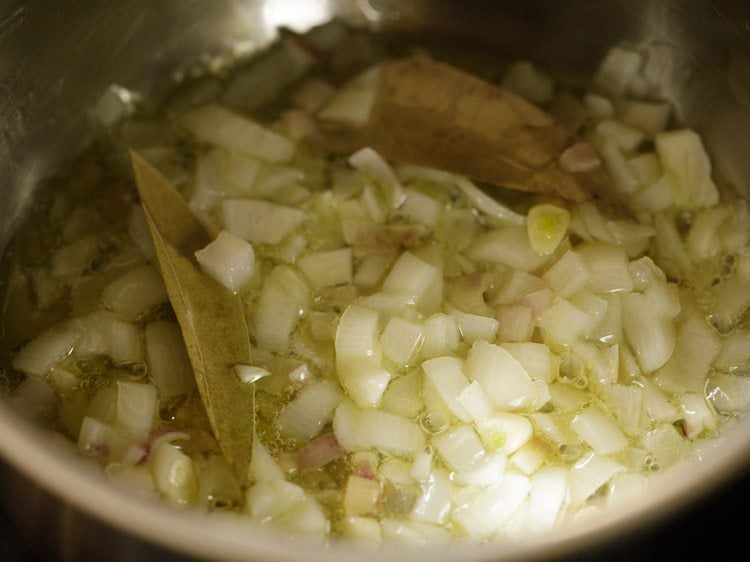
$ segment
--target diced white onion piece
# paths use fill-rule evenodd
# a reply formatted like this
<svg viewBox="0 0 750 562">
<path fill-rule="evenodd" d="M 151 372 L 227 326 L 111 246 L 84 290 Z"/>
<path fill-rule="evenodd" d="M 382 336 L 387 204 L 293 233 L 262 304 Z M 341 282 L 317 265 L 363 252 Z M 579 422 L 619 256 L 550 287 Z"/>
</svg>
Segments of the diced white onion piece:
<svg viewBox="0 0 750 562">
<path fill-rule="evenodd" d="M 524 342 L 510 343 L 501 343 L 501 347 L 510 353 L 522 366 L 532 379 L 538 379 L 550 383 L 554 380 L 555 372 L 551 351 L 547 345 L 535 342 Z"/>
<path fill-rule="evenodd" d="M 643 132 L 635 128 L 613 119 L 606 119 L 599 122 L 595 128 L 595 132 L 607 141 L 612 143 L 620 149 L 624 151 L 632 151 L 644 140 L 645 136 Z"/>
<path fill-rule="evenodd" d="M 494 486 L 478 491 L 464 503 L 455 507 L 452 513 L 452 520 L 457 524 L 470 536 L 474 538 L 488 538 L 510 519 L 521 506 L 529 493 L 530 485 L 528 478 L 524 476 L 515 474 L 507 474 L 501 482 Z"/>
<path fill-rule="evenodd" d="M 116 408 L 113 422 L 116 429 L 120 430 L 124 434 L 141 442 L 151 430 L 156 413 L 158 397 L 156 387 L 147 383 L 138 383 L 119 381 L 116 384 L 117 393 Z"/>
<path fill-rule="evenodd" d="M 633 157 L 627 160 L 628 167 L 641 184 L 648 185 L 658 180 L 662 173 L 661 164 L 655 153 L 651 152 L 646 152 Z"/>
<path fill-rule="evenodd" d="M 414 505 L 411 512 L 411 517 L 419 521 L 441 525 L 446 522 L 451 508 L 451 499 L 453 495 L 453 485 L 450 476 L 446 470 L 436 469 L 420 482 L 421 493 Z"/>
<path fill-rule="evenodd" d="M 591 116 L 598 118 L 606 118 L 614 116 L 614 107 L 612 101 L 607 97 L 590 92 L 587 92 L 582 99 L 584 105 Z"/>
<path fill-rule="evenodd" d="M 649 373 L 654 371 L 665 364 L 674 351 L 676 340 L 676 332 L 674 324 L 670 318 L 663 315 L 655 313 L 646 296 L 638 293 L 631 293 L 624 296 L 622 302 L 622 320 L 625 335 L 644 373 Z"/>
<path fill-rule="evenodd" d="M 302 223 L 306 217 L 306 213 L 298 209 L 260 200 L 246 199 L 225 199 L 222 203 L 222 208 L 224 227 L 228 232 L 239 238 L 255 243 L 278 244 Z"/>
<path fill-rule="evenodd" d="M 613 245 L 601 243 L 588 243 L 578 247 L 577 250 L 585 261 L 591 276 L 591 287 L 594 292 L 630 292 L 633 288 L 633 283 L 629 272 L 627 255 L 623 249 Z"/>
<path fill-rule="evenodd" d="M 260 292 L 255 310 L 254 324 L 257 343 L 271 351 L 285 351 L 289 345 L 290 336 L 303 312 L 309 307 L 311 298 L 309 288 L 303 279 L 290 266 L 278 265 L 268 275 Z"/>
<path fill-rule="evenodd" d="M 397 455 L 413 456 L 424 448 L 425 441 L 423 433 L 419 425 L 401 416 L 388 412 L 376 410 L 362 410 L 356 407 L 353 403 L 344 401 L 335 411 L 333 423 L 334 432 L 338 441 L 347 451 L 378 448 Z"/>
<path fill-rule="evenodd" d="M 195 252 L 195 257 L 205 273 L 231 291 L 236 293 L 240 289 L 251 279 L 255 272 L 255 254 L 252 245 L 246 241 L 233 235 L 226 231 L 222 231 L 212 242 L 202 249 Z"/>
<path fill-rule="evenodd" d="M 417 356 L 424 337 L 423 329 L 421 325 L 398 317 L 394 317 L 389 320 L 381 336 L 381 345 L 384 356 L 400 366 L 409 366 Z"/>
<path fill-rule="evenodd" d="M 591 452 L 576 462 L 569 471 L 569 487 L 571 502 L 574 506 L 581 505 L 602 486 L 617 474 L 625 470 L 624 466 L 608 457 Z"/>
<path fill-rule="evenodd" d="M 415 370 L 395 379 L 390 382 L 383 395 L 379 408 L 406 418 L 415 418 L 424 407 L 424 401 L 421 396 L 421 390 L 422 386 L 419 371 Z"/>
<path fill-rule="evenodd" d="M 722 339 L 712 328 L 700 312 L 696 312 L 685 316 L 677 330 L 677 336 L 674 353 L 667 363 L 657 372 L 655 380 L 660 387 L 669 392 L 681 392 L 686 390 L 698 393 L 703 393 L 706 381 L 712 366 L 722 347 Z"/>
<path fill-rule="evenodd" d="M 686 392 L 680 398 L 680 405 L 683 416 L 683 427 L 686 436 L 689 440 L 693 440 L 705 431 L 708 435 L 714 433 L 716 429 L 716 417 L 704 397 L 696 393 Z"/>
<path fill-rule="evenodd" d="M 572 385 L 565 383 L 555 383 L 549 386 L 550 397 L 550 402 L 554 408 L 563 412 L 572 411 L 581 409 L 584 405 L 590 401 L 590 396 L 584 391 Z"/>
<path fill-rule="evenodd" d="M 629 196 L 635 192 L 641 187 L 641 183 L 637 177 L 630 168 L 627 160 L 620 149 L 614 142 L 606 141 L 601 148 L 600 152 L 613 183 L 620 193 Z"/>
<path fill-rule="evenodd" d="M 551 452 L 551 447 L 547 442 L 539 438 L 534 437 L 529 440 L 510 457 L 511 464 L 521 470 L 524 474 L 529 475 L 533 474 L 545 461 Z"/>
<path fill-rule="evenodd" d="M 284 474 L 281 468 L 258 438 L 254 438 L 253 445 L 252 456 L 249 471 L 249 475 L 252 482 L 257 482 L 278 479 L 284 479 Z"/>
<path fill-rule="evenodd" d="M 577 414 L 571 422 L 571 428 L 599 454 L 604 455 L 615 453 L 628 445 L 628 440 L 622 431 L 609 415 L 597 408 L 591 407 Z"/>
<path fill-rule="evenodd" d="M 188 504 L 193 498 L 197 490 L 197 479 L 192 459 L 186 455 L 175 446 L 166 442 L 161 444 L 151 453 L 150 467 L 158 490 L 170 501 L 183 505 Z"/>
<path fill-rule="evenodd" d="M 43 379 L 37 376 L 28 377 L 17 386 L 10 397 L 9 402 L 16 412 L 30 420 L 37 422 L 48 423 L 54 415 L 58 400 L 55 391 L 51 385 Z"/>
<path fill-rule="evenodd" d="M 435 313 L 427 318 L 423 323 L 423 342 L 420 350 L 420 354 L 423 359 L 427 359 L 438 356 L 445 355 L 457 349 L 460 343 L 460 333 L 457 322 L 454 317 L 443 313 Z"/>
<path fill-rule="evenodd" d="M 718 412 L 726 414 L 736 414 L 747 411 L 750 406 L 750 376 L 719 373 L 711 376 L 707 382 L 706 394 L 711 402 Z"/>
<path fill-rule="evenodd" d="M 671 105 L 667 102 L 630 99 L 626 99 L 622 98 L 615 101 L 615 106 L 618 117 L 622 122 L 650 133 L 657 133 L 665 129 L 668 123 L 671 111 Z"/>
<path fill-rule="evenodd" d="M 186 348 L 179 327 L 175 322 L 159 320 L 148 323 L 145 329 L 145 342 L 148 371 L 151 380 L 159 390 L 162 397 L 169 398 L 190 392 L 195 388 L 195 381 Z"/>
<path fill-rule="evenodd" d="M 344 492 L 343 503 L 344 508 L 347 514 L 365 516 L 373 516 L 378 514 L 378 502 L 380 494 L 380 485 L 378 481 L 358 476 L 353 474 L 348 477 Z"/>
<path fill-rule="evenodd" d="M 465 410 L 474 421 L 480 423 L 492 415 L 493 407 L 487 395 L 480 384 L 476 381 L 474 381 L 460 391 L 456 400 Z"/>
<path fill-rule="evenodd" d="M 483 213 L 500 221 L 515 225 L 523 225 L 526 221 L 526 217 L 511 210 L 503 205 L 480 189 L 471 181 L 463 177 L 455 176 L 454 181 L 455 185 L 464 193 L 475 208 Z"/>
<path fill-rule="evenodd" d="M 406 193 L 400 181 L 391 167 L 376 151 L 369 147 L 365 147 L 350 156 L 348 160 L 349 164 L 369 177 L 379 186 L 382 191 L 383 197 L 387 205 L 391 208 L 399 208 L 404 202 L 406 197 Z"/>
<path fill-rule="evenodd" d="M 648 379 L 641 377 L 636 383 L 642 387 L 642 400 L 644 412 L 647 418 L 653 422 L 659 422 L 672 423 L 680 419 L 680 414 L 678 410 L 662 392 Z"/>
<path fill-rule="evenodd" d="M 319 380 L 304 386 L 293 400 L 282 410 L 277 419 L 277 426 L 283 434 L 297 439 L 302 442 L 306 442 L 313 438 L 332 419 L 334 411 L 343 398 L 337 386 L 326 380 Z"/>
<path fill-rule="evenodd" d="M 566 236 L 570 220 L 570 215 L 567 209 L 551 204 L 539 204 L 532 207 L 528 213 L 526 224 L 529 243 L 534 252 L 543 256 L 552 254 Z"/>
<path fill-rule="evenodd" d="M 13 368 L 25 373 L 43 377 L 53 366 L 72 353 L 80 335 L 74 330 L 64 325 L 54 327 L 42 332 L 22 348 L 13 360 Z"/>
<path fill-rule="evenodd" d="M 265 479 L 254 484 L 247 492 L 245 506 L 254 521 L 266 523 L 277 519 L 292 511 L 303 503 L 305 499 L 305 492 L 301 487 L 281 478 Z"/>
<path fill-rule="evenodd" d="M 391 374 L 371 359 L 366 357 L 356 357 L 347 361 L 342 368 L 338 369 L 338 375 L 342 386 L 350 397 L 362 408 L 370 408 L 377 407 L 380 403 L 387 386 L 391 379 Z"/>
<path fill-rule="evenodd" d="M 627 220 L 607 221 L 607 228 L 612 235 L 616 244 L 622 246 L 630 257 L 636 257 L 641 255 L 648 249 L 650 238 L 655 234 L 655 230 L 649 226 L 643 225 Z"/>
<path fill-rule="evenodd" d="M 107 463 L 116 462 L 123 465 L 132 466 L 140 462 L 145 456 L 145 449 L 131 439 L 123 435 L 104 421 L 87 416 L 82 421 L 76 450 L 84 456 L 96 458 Z"/>
<path fill-rule="evenodd" d="M 415 455 L 409 471 L 410 476 L 417 480 L 424 480 L 428 479 L 431 473 L 433 460 L 433 450 L 429 448 Z"/>
<path fill-rule="evenodd" d="M 487 341 L 494 340 L 499 327 L 498 319 L 488 316 L 466 313 L 454 308 L 449 309 L 451 315 L 455 321 L 462 338 L 469 343 L 482 340 Z"/>
<path fill-rule="evenodd" d="M 565 299 L 559 299 L 546 310 L 538 319 L 537 324 L 544 332 L 545 337 L 559 343 L 569 344 L 576 340 L 579 336 L 587 332 L 595 326 L 596 319 L 590 315 L 584 312 Z"/>
<path fill-rule="evenodd" d="M 610 482 L 608 487 L 607 508 L 611 509 L 615 508 L 619 508 L 638 500 L 646 489 L 649 481 L 647 476 L 637 473 L 622 473 L 614 477 Z"/>
<path fill-rule="evenodd" d="M 513 270 L 506 278 L 493 302 L 500 304 L 511 304 L 517 302 L 523 297 L 529 294 L 547 287 L 546 283 L 540 277 L 518 270 Z"/>
<path fill-rule="evenodd" d="M 442 301 L 442 274 L 439 269 L 419 258 L 410 252 L 404 252 L 396 261 L 383 283 L 383 291 L 394 294 L 405 295 L 414 297 L 418 308 L 425 313 L 434 312 Z M 435 293 L 435 287 L 439 287 L 439 294 Z"/>
<path fill-rule="evenodd" d="M 120 315 L 127 320 L 136 320 L 149 310 L 167 301 L 167 294 L 162 279 L 152 266 L 144 265 L 132 269 L 122 275 L 105 287 L 101 296 L 105 308 Z"/>
<path fill-rule="evenodd" d="M 325 540 L 330 527 L 330 523 L 321 505 L 312 497 L 306 496 L 303 501 L 289 512 L 274 521 L 282 529 L 293 539 L 302 537 L 308 540 L 313 539 L 321 543 Z"/>
<path fill-rule="evenodd" d="M 717 204 L 719 197 L 718 190 L 711 177 L 711 163 L 703 145 L 701 138 L 696 132 L 689 128 L 658 133 L 655 137 L 656 150 L 666 174 L 672 178 L 672 184 L 675 189 L 674 196 L 675 203 L 681 207 L 692 208 L 707 207 Z"/>
<path fill-rule="evenodd" d="M 511 268 L 529 272 L 536 270 L 546 262 L 547 256 L 539 254 L 533 250 L 529 241 L 525 226 L 508 225 L 487 232 L 476 237 L 467 254 L 472 260 L 506 265 Z"/>
<path fill-rule="evenodd" d="M 641 70 L 642 60 L 642 55 L 636 52 L 627 50 L 620 47 L 613 47 L 608 51 L 600 65 L 593 80 L 594 84 L 605 91 L 616 96 L 620 96 L 626 93 L 629 86 Z"/>
<path fill-rule="evenodd" d="M 403 485 L 409 485 L 413 484 L 413 479 L 411 475 L 411 462 L 400 458 L 390 457 L 382 461 L 379 465 L 375 462 L 371 463 L 373 466 L 377 465 L 379 475 L 382 479 L 387 480 L 394 484 Z M 377 461 L 378 454 L 376 452 L 373 461 Z M 358 454 L 363 455 L 363 453 Z"/>
<path fill-rule="evenodd" d="M 497 412 L 477 423 L 477 429 L 486 448 L 492 451 L 499 449 L 509 455 L 514 453 L 526 443 L 533 436 L 533 428 L 529 419 L 521 415 L 504 412 Z"/>
<path fill-rule="evenodd" d="M 645 448 L 655 457 L 660 469 L 665 469 L 671 466 L 683 458 L 688 449 L 688 444 L 685 438 L 679 434 L 676 428 L 671 423 L 665 423 L 648 432 L 641 437 L 641 442 Z"/>
<path fill-rule="evenodd" d="M 475 380 L 480 383 L 495 407 L 504 409 L 517 408 L 527 403 L 533 392 L 530 377 L 521 364 L 506 350 L 496 345 L 490 344 L 483 340 L 477 340 L 472 347 L 468 355 L 465 365 L 465 371 L 471 380 Z"/>
<path fill-rule="evenodd" d="M 567 491 L 567 476 L 565 468 L 555 467 L 546 467 L 539 470 L 531 479 L 531 488 L 529 496 L 529 505 L 526 517 L 527 528 L 534 533 L 540 533 L 550 531 L 554 526 L 563 507 Z"/>
<path fill-rule="evenodd" d="M 435 227 L 442 211 L 442 206 L 437 200 L 414 189 L 409 189 L 405 190 L 406 196 L 404 202 L 400 209 L 400 213 L 414 220 L 425 224 L 431 227 Z"/>
<path fill-rule="evenodd" d="M 318 118 L 322 120 L 339 122 L 354 126 L 359 126 L 368 122 L 377 91 L 369 88 L 346 87 L 337 92 L 318 113 Z"/>
<path fill-rule="evenodd" d="M 554 95 L 554 82 L 547 74 L 528 61 L 522 60 L 511 65 L 505 73 L 502 80 L 502 86 L 507 89 L 527 99 L 533 103 L 538 105 L 542 105 L 550 102 Z"/>
<path fill-rule="evenodd" d="M 424 448 L 425 441 L 423 433 L 418 424 L 400 416 L 386 412 L 375 410 L 362 410 L 359 416 L 359 428 L 364 440 L 363 448 L 378 448 L 397 455 L 413 456 Z"/>
<path fill-rule="evenodd" d="M 470 414 L 459 400 L 459 396 L 470 384 L 463 373 L 460 361 L 453 357 L 438 357 L 423 362 L 422 367 L 427 378 L 433 385 L 444 402 L 455 416 L 466 423 L 472 419 Z"/>
<path fill-rule="evenodd" d="M 295 150 L 294 144 L 281 135 L 219 105 L 207 105 L 186 112 L 181 117 L 181 124 L 200 141 L 250 155 L 269 162 L 284 162 L 290 160 Z"/>
<path fill-rule="evenodd" d="M 519 342 L 528 341 L 532 336 L 534 328 L 533 317 L 533 308 L 523 305 L 512 305 L 508 306 L 499 307 L 496 312 L 496 317 L 499 323 L 498 332 L 498 337 L 501 341 L 508 342 Z"/>
<path fill-rule="evenodd" d="M 386 271 L 390 268 L 394 260 L 393 256 L 389 254 L 382 255 L 376 254 L 372 254 L 365 257 L 360 263 L 353 275 L 353 281 L 356 286 L 369 289 L 375 287 L 385 275 Z"/>
<path fill-rule="evenodd" d="M 507 455 L 502 451 L 496 451 L 486 455 L 470 468 L 466 470 L 457 472 L 455 475 L 456 480 L 461 483 L 468 486 L 490 486 L 499 483 L 505 476 L 505 469 L 507 461 Z"/>
<path fill-rule="evenodd" d="M 472 427 L 465 425 L 458 425 L 445 432 L 439 434 L 432 439 L 432 443 L 444 461 L 451 469 L 462 471 L 469 469 L 483 457 L 485 452 L 479 437 Z"/>
<path fill-rule="evenodd" d="M 258 366 L 238 364 L 233 367 L 233 370 L 238 377 L 243 383 L 252 384 L 263 378 L 270 376 L 271 372 L 264 368 Z"/>
<path fill-rule="evenodd" d="M 565 298 L 569 296 L 590 284 L 591 278 L 587 263 L 581 255 L 581 254 L 573 250 L 568 250 L 565 254 L 550 267 L 544 275 L 544 278 L 549 284 L 552 289 L 557 295 Z"/>
<path fill-rule="evenodd" d="M 379 314 L 374 310 L 355 305 L 349 305 L 341 316 L 336 333 L 335 344 L 336 361 L 338 370 L 343 369 L 348 361 L 354 358 L 371 358 L 374 362 L 379 362 L 381 354 L 379 334 Z"/>
<path fill-rule="evenodd" d="M 313 288 L 316 289 L 348 283 L 352 282 L 352 251 L 350 247 L 336 250 L 311 254 L 297 260 L 297 265 L 305 275 Z"/>
<path fill-rule="evenodd" d="M 689 253 L 695 262 L 703 261 L 718 255 L 721 251 L 720 233 L 722 228 L 730 219 L 730 209 L 726 207 L 712 207 L 695 213 L 686 238 L 686 246 Z"/>
<path fill-rule="evenodd" d="M 82 356 L 102 354 L 107 355 L 116 363 L 134 363 L 143 361 L 144 355 L 143 336 L 140 329 L 132 323 L 123 321 L 119 316 L 110 312 L 100 310 L 72 320 L 68 325 L 80 334 L 74 350 L 75 355 Z"/>
<path fill-rule="evenodd" d="M 356 542 L 361 542 L 365 543 L 378 544 L 382 541 L 381 527 L 378 520 L 370 517 L 352 516 L 345 516 L 342 521 L 342 533 L 349 539 Z"/>
<path fill-rule="evenodd" d="M 611 384 L 613 385 L 605 385 L 602 389 L 608 406 L 613 412 L 622 429 L 630 436 L 635 436 L 639 434 L 641 430 L 641 420 L 643 408 L 643 391 L 641 386 L 633 385 Z"/>
</svg>

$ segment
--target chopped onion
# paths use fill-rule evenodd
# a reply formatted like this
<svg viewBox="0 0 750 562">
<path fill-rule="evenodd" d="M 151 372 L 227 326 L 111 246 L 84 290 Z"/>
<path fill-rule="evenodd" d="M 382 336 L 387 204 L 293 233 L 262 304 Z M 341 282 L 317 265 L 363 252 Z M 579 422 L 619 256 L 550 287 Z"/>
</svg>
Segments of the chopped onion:
<svg viewBox="0 0 750 562">
<path fill-rule="evenodd" d="M 256 304 L 254 322 L 256 340 L 258 344 L 271 351 L 283 351 L 288 349 L 290 336 L 303 312 L 309 307 L 311 298 L 309 288 L 297 273 L 289 266 L 279 265 L 270 272 L 265 280 Z"/>
<path fill-rule="evenodd" d="M 320 289 L 325 287 L 349 283 L 352 281 L 352 252 L 351 248 L 344 248 L 336 250 L 311 254 L 297 260 L 297 265 L 302 271 L 314 289 Z"/>
<path fill-rule="evenodd" d="M 178 325 L 172 321 L 157 320 L 146 325 L 145 334 L 145 343 L 149 377 L 159 390 L 162 397 L 169 398 L 192 391 L 195 386 L 195 381 L 183 339 Z"/>
<path fill-rule="evenodd" d="M 581 505 L 602 486 L 617 474 L 625 470 L 624 466 L 606 456 L 591 452 L 575 463 L 569 472 L 569 488 L 572 505 Z"/>
<path fill-rule="evenodd" d="M 406 196 L 404 189 L 400 181 L 390 166 L 376 151 L 369 147 L 365 147 L 349 157 L 348 162 L 354 167 L 369 177 L 379 186 L 383 193 L 383 197 L 387 205 L 392 208 L 399 208 L 404 203 Z"/>
<path fill-rule="evenodd" d="M 379 316 L 377 312 L 371 309 L 355 305 L 351 305 L 345 310 L 340 319 L 336 334 L 335 345 L 337 368 L 342 369 L 348 361 L 354 358 L 371 358 L 376 362 L 380 360 L 381 351 L 379 335 Z"/>
<path fill-rule="evenodd" d="M 370 516 L 378 515 L 379 510 L 378 502 L 380 495 L 380 485 L 377 481 L 365 478 L 355 475 L 350 475 L 347 481 L 344 493 L 343 505 L 346 512 L 351 515 Z"/>
<path fill-rule="evenodd" d="M 403 367 L 410 366 L 418 354 L 419 350 L 424 338 L 424 333 L 421 325 L 398 317 L 394 317 L 389 320 L 381 336 L 381 344 L 384 356 L 392 361 L 397 365 Z"/>
<path fill-rule="evenodd" d="M 431 382 L 443 401 L 455 416 L 466 423 L 473 418 L 460 401 L 459 398 L 462 392 L 467 389 L 469 383 L 462 371 L 461 361 L 453 357 L 438 357 L 423 362 L 421 366 L 427 378 Z"/>
<path fill-rule="evenodd" d="M 19 371 L 39 376 L 43 376 L 57 363 L 72 352 L 80 335 L 74 330 L 64 325 L 48 329 L 37 336 L 23 348 L 13 360 L 13 368 Z"/>
<path fill-rule="evenodd" d="M 455 507 L 452 513 L 452 519 L 457 524 L 470 536 L 474 538 L 488 538 L 510 519 L 521 506 L 528 494 L 530 489 L 529 480 L 524 475 L 508 474 L 501 482 L 488 488 L 476 491 L 468 500 Z"/>
<path fill-rule="evenodd" d="M 628 444 L 628 440 L 616 423 L 612 421 L 611 417 L 599 409 L 591 407 L 581 412 L 574 417 L 571 423 L 571 428 L 595 450 L 598 454 L 605 455 L 614 453 L 624 448 Z"/>
<path fill-rule="evenodd" d="M 527 402 L 532 394 L 531 378 L 520 363 L 505 349 L 482 340 L 477 340 L 472 347 L 467 358 L 465 366 L 466 372 L 470 379 L 478 381 L 482 386 L 495 407 L 500 408 L 518 408 Z"/>
<path fill-rule="evenodd" d="M 101 296 L 105 308 L 120 315 L 127 320 L 136 321 L 149 310 L 167 301 L 167 294 L 162 279 L 152 266 L 144 265 L 130 270 L 119 277 L 105 288 Z"/>
<path fill-rule="evenodd" d="M 492 451 L 500 449 L 507 454 L 512 454 L 524 445 L 533 436 L 533 429 L 529 419 L 522 415 L 505 412 L 496 412 L 477 424 L 477 429 L 486 448 Z"/>
<path fill-rule="evenodd" d="M 326 380 L 320 380 L 304 386 L 296 397 L 282 411 L 277 419 L 277 426 L 282 433 L 295 438 L 302 442 L 307 442 L 321 431 L 325 424 L 331 421 L 334 411 L 343 398 L 338 388 L 332 383 Z"/>
<path fill-rule="evenodd" d="M 350 397 L 362 408 L 371 408 L 379 406 L 384 393 L 391 379 L 391 374 L 371 359 L 366 357 L 356 357 L 347 361 L 338 371 L 339 379 L 342 386 Z"/>
<path fill-rule="evenodd" d="M 570 214 L 566 209 L 552 204 L 541 204 L 533 206 L 529 211 L 526 225 L 530 246 L 537 254 L 546 256 L 553 253 L 566 235 L 570 221 Z"/>
<path fill-rule="evenodd" d="M 551 530 L 554 526 L 563 507 L 567 492 L 567 475 L 565 469 L 558 467 L 545 467 L 537 472 L 531 479 L 531 489 L 529 495 L 529 506 L 526 517 L 527 528 L 534 533 L 539 533 Z"/>
<path fill-rule="evenodd" d="M 421 492 L 411 511 L 411 516 L 419 521 L 441 525 L 447 521 L 451 507 L 451 499 L 453 495 L 453 485 L 449 474 L 446 470 L 434 469 L 420 483 Z"/>
<path fill-rule="evenodd" d="M 258 366 L 238 364 L 233 367 L 233 370 L 238 377 L 243 383 L 252 384 L 263 378 L 270 376 L 271 372 L 264 368 Z"/>
<path fill-rule="evenodd" d="M 255 255 L 252 245 L 244 240 L 233 235 L 226 231 L 222 231 L 212 242 L 202 249 L 195 252 L 195 256 L 204 272 L 229 290 L 236 293 L 240 289 L 251 279 L 255 272 Z"/>
<path fill-rule="evenodd" d="M 225 199 L 222 204 L 224 227 L 230 234 L 253 243 L 278 244 L 305 220 L 306 214 L 301 210 L 259 200 L 249 199 Z"/>
<path fill-rule="evenodd" d="M 410 252 L 404 252 L 396 261 L 383 283 L 383 291 L 390 293 L 411 296 L 415 297 L 418 309 L 426 313 L 436 311 L 442 298 L 442 275 L 439 269 L 419 258 Z"/>
<path fill-rule="evenodd" d="M 517 225 L 522 225 L 526 223 L 526 217 L 513 211 L 499 203 L 497 200 L 489 196 L 472 182 L 465 178 L 459 176 L 455 176 L 454 181 L 456 185 L 468 198 L 474 207 L 483 213 L 501 222 Z"/>
<path fill-rule="evenodd" d="M 432 441 L 433 445 L 444 461 L 452 470 L 464 471 L 469 469 L 483 457 L 485 453 L 481 440 L 473 428 L 467 425 L 459 425 L 434 437 Z"/>
<path fill-rule="evenodd" d="M 270 162 L 284 162 L 290 160 L 295 150 L 294 145 L 286 138 L 250 120 L 219 105 L 207 105 L 189 111 L 182 115 L 181 124 L 199 140 L 212 145 L 238 151 L 261 159 Z"/>
</svg>

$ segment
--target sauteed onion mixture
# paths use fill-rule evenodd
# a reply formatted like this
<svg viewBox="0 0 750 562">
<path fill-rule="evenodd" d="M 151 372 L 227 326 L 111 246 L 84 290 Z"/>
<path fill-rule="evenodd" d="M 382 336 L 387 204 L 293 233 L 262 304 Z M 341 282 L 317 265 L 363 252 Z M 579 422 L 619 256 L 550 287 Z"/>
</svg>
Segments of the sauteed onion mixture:
<svg viewBox="0 0 750 562">
<path fill-rule="evenodd" d="M 332 23 L 302 36 L 288 35 L 251 63 L 185 77 L 174 95 L 157 109 L 113 86 L 93 114 L 106 132 L 36 203 L 6 257 L 1 379 L 11 405 L 46 424 L 121 486 L 187 508 L 232 514 L 296 537 L 419 544 L 443 540 L 482 540 L 548 532 L 564 522 L 624 504 L 675 464 L 700 458 L 707 445 L 750 406 L 748 309 L 750 305 L 750 215 L 746 204 L 715 176 L 701 136 L 674 123 L 670 103 L 651 99 L 641 55 L 618 47 L 610 51 L 586 92 L 568 88 L 528 61 L 515 62 L 485 76 L 552 113 L 578 140 L 559 157 L 559 167 L 571 174 L 599 169 L 608 173 L 618 205 L 566 200 L 549 193 L 524 193 L 496 188 L 444 170 L 386 159 L 369 145 L 344 155 L 329 152 L 314 140 L 325 125 L 365 122 L 377 88 L 377 63 L 393 53 L 382 40 Z M 213 240 L 189 258 L 217 290 L 236 297 L 247 319 L 249 360 L 226 371 L 254 392 L 248 446 L 240 451 L 211 428 L 232 397 L 208 401 L 200 395 L 206 383 L 190 358 L 178 317 L 203 315 L 169 299 L 149 222 L 133 182 L 126 151 L 131 148 L 174 185 Z M 243 472 L 231 456 L 248 458 Z"/>
</svg>

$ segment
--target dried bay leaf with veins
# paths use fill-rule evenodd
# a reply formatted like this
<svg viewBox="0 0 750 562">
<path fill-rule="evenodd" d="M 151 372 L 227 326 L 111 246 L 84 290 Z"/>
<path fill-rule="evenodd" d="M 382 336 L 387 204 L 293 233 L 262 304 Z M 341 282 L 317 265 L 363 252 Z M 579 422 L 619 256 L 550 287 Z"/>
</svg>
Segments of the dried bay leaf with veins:
<svg viewBox="0 0 750 562">
<path fill-rule="evenodd" d="M 139 194 L 153 240 L 159 267 L 184 338 L 200 395 L 218 443 L 241 485 L 247 480 L 254 435 L 255 404 L 254 385 L 243 383 L 233 371 L 234 365 L 250 363 L 251 355 L 249 331 L 241 299 L 202 272 L 194 257 L 194 253 L 209 243 L 212 237 L 204 225 L 197 219 L 182 197 L 166 178 L 137 153 L 131 151 L 131 159 Z"/>
<path fill-rule="evenodd" d="M 387 159 L 439 168 L 490 184 L 523 191 L 551 194 L 575 201 L 591 200 L 618 203 L 607 176 L 601 166 L 592 170 L 574 173 L 563 170 L 558 161 L 561 154 L 577 140 L 551 115 L 516 94 L 455 67 L 435 61 L 422 54 L 384 63 L 379 68 L 374 100 L 368 119 L 362 126 L 354 127 L 324 121 L 318 143 L 336 152 L 350 153 L 364 146 L 371 146 Z"/>
</svg>

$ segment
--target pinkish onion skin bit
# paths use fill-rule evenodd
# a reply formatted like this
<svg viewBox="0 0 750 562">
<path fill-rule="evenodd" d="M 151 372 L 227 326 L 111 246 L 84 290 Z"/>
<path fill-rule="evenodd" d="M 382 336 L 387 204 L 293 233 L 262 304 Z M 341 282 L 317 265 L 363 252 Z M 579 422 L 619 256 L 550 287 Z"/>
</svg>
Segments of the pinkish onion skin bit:
<svg viewBox="0 0 750 562">
<path fill-rule="evenodd" d="M 566 149 L 559 157 L 559 164 L 564 171 L 574 173 L 592 171 L 601 165 L 601 160 L 593 147 L 587 142 L 580 141 L 575 143 Z"/>
</svg>

